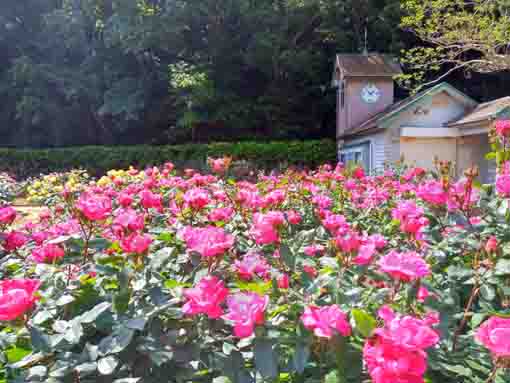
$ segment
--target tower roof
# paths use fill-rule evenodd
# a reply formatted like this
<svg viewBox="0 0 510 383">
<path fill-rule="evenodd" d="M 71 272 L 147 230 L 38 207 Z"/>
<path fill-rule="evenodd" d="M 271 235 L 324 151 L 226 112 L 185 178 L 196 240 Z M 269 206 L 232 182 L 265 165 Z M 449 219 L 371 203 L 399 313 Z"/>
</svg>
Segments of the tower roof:
<svg viewBox="0 0 510 383">
<path fill-rule="evenodd" d="M 369 76 L 386 77 L 391 77 L 403 73 L 400 65 L 394 56 L 374 53 L 370 53 L 368 54 L 338 54 L 336 57 L 335 69 L 340 72 L 341 76 L 346 77 L 365 77 Z"/>
</svg>

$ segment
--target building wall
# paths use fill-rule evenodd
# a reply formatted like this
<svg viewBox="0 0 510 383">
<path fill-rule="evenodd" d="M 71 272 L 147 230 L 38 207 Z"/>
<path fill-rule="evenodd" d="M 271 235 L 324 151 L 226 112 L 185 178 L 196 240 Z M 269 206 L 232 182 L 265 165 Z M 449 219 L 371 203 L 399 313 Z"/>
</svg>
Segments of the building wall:
<svg viewBox="0 0 510 383">
<path fill-rule="evenodd" d="M 456 138 L 420 138 L 402 137 L 400 140 L 400 154 L 404 159 L 405 164 L 421 167 L 428 169 L 434 169 L 434 159 L 437 158 L 441 160 L 450 161 L 455 164 L 457 157 L 457 149 Z"/>
<path fill-rule="evenodd" d="M 368 142 L 370 145 L 370 165 L 372 171 L 381 171 L 385 165 L 392 162 L 391 158 L 393 149 L 390 130 L 381 130 L 380 132 L 345 141 L 344 147 L 352 147 L 357 145 L 361 145 Z M 342 148 L 338 151 L 341 152 Z"/>
<path fill-rule="evenodd" d="M 494 177 L 495 175 L 493 171 L 495 167 L 490 165 L 493 163 L 485 159 L 485 155 L 490 151 L 488 136 L 487 134 L 480 134 L 478 135 L 472 135 L 459 138 L 457 142 L 458 145 L 457 164 L 458 175 L 461 176 L 465 170 L 474 165 L 479 167 L 481 181 L 487 183 L 494 181 Z"/>
<path fill-rule="evenodd" d="M 338 129 L 337 134 L 342 135 L 343 131 L 350 128 L 357 127 L 374 115 L 384 110 L 394 102 L 394 86 L 392 78 L 366 77 L 368 78 L 346 78 L 345 89 L 344 109 L 338 106 Z M 375 84 L 381 92 L 381 97 L 376 103 L 370 104 L 364 102 L 361 96 L 362 89 L 369 83 Z M 340 104 L 340 95 L 338 98 L 338 104 Z"/>
</svg>

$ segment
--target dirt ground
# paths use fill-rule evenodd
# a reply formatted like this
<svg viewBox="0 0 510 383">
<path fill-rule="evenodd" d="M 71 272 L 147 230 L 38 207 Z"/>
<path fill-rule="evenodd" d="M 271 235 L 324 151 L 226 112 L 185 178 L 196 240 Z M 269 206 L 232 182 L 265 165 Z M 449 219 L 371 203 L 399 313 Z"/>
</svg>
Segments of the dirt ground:
<svg viewBox="0 0 510 383">
<path fill-rule="evenodd" d="M 19 214 L 19 216 L 15 222 L 15 226 L 21 226 L 26 223 L 30 221 L 36 221 L 39 214 L 44 208 L 43 206 L 39 206 L 30 204 L 24 199 L 17 199 L 13 201 L 12 206 Z"/>
</svg>

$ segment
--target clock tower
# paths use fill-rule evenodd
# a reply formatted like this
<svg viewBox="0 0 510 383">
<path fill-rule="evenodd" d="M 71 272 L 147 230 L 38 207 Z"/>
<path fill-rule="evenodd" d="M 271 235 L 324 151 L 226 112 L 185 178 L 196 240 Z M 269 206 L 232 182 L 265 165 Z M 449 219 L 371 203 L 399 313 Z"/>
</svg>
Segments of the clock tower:
<svg viewBox="0 0 510 383">
<path fill-rule="evenodd" d="M 372 117 L 386 109 L 394 103 L 394 87 L 393 76 L 402 73 L 400 66 L 396 60 L 391 56 L 379 54 L 340 54 L 336 56 L 333 83 L 337 90 L 337 140 L 340 140 Z"/>
</svg>

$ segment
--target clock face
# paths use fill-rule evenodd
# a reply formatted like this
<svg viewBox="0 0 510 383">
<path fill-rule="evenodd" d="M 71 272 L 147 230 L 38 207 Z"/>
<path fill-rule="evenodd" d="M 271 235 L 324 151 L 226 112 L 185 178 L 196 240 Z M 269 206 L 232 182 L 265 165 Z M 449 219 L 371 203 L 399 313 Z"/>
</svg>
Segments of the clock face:
<svg viewBox="0 0 510 383">
<path fill-rule="evenodd" d="M 379 99 L 381 95 L 381 92 L 374 83 L 369 83 L 363 88 L 361 92 L 361 96 L 364 102 L 371 104 L 372 103 L 376 103 Z"/>
</svg>

